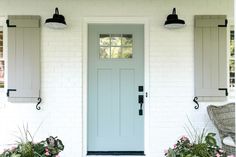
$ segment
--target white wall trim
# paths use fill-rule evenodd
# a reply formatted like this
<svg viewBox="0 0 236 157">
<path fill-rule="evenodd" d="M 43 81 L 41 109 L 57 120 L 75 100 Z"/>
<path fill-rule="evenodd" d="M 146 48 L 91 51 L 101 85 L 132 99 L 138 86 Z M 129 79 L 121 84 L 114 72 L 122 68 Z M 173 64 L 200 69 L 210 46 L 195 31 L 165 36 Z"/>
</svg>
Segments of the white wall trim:
<svg viewBox="0 0 236 157">
<path fill-rule="evenodd" d="M 88 24 L 96 23 L 97 24 L 144 24 L 144 58 L 144 74 L 145 72 L 144 81 L 145 93 L 147 93 L 148 97 L 145 97 L 145 103 L 144 107 L 145 107 L 144 113 L 145 117 L 144 123 L 144 151 L 146 156 L 149 156 L 149 115 L 150 117 L 149 111 L 150 107 L 149 103 L 149 73 L 150 75 L 149 68 L 149 45 L 150 41 L 149 36 L 150 29 L 149 28 L 149 19 L 144 17 L 88 17 L 83 19 L 83 28 L 82 39 L 83 37 L 82 46 L 82 51 L 83 49 L 82 58 L 82 72 L 83 76 L 82 87 L 83 97 L 82 95 L 83 121 L 83 131 L 82 129 L 83 135 L 83 146 L 82 150 L 83 154 L 83 157 L 87 157 L 87 98 L 88 94 L 87 91 L 88 83 L 87 79 L 88 73 L 88 41 Z"/>
</svg>

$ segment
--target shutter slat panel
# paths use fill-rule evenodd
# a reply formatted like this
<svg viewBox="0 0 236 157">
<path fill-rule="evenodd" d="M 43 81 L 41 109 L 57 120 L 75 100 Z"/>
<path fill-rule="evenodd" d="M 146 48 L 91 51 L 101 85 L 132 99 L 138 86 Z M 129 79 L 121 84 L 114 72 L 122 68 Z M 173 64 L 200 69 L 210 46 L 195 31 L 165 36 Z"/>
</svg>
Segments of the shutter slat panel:
<svg viewBox="0 0 236 157">
<path fill-rule="evenodd" d="M 19 29 L 19 27 L 28 28 L 39 28 L 40 26 L 40 17 L 38 16 L 8 16 L 9 24 L 12 25 L 16 25 Z"/>
<path fill-rule="evenodd" d="M 24 86 L 24 77 L 23 79 L 24 73 L 24 66 L 23 68 L 24 60 L 24 54 L 23 49 L 24 51 L 23 42 L 24 44 L 23 37 L 23 28 L 16 28 L 16 32 L 15 36 L 16 40 L 16 44 L 15 48 L 16 54 L 16 60 L 15 58 L 16 64 L 15 70 L 16 74 L 16 87 L 14 87 L 18 90 L 17 91 L 13 93 L 20 95 L 18 94 L 23 92 L 20 90 L 22 90 Z"/>
<path fill-rule="evenodd" d="M 10 28 L 12 29 L 8 29 L 8 63 L 7 61 L 8 65 L 8 81 L 7 86 L 8 84 L 8 89 L 16 89 L 16 68 L 15 70 L 16 66 L 16 53 L 15 49 L 16 45 L 16 38 L 15 40 L 16 29 L 14 28 Z M 12 93 L 13 92 L 9 93 L 12 94 Z"/>
<path fill-rule="evenodd" d="M 195 34 L 199 34 L 194 36 L 195 40 L 195 51 L 199 52 L 200 53 L 195 53 L 194 56 L 195 60 L 195 64 L 199 66 L 194 66 L 195 76 L 195 80 L 194 78 L 195 84 L 195 91 L 196 95 L 198 95 L 201 93 L 198 93 L 199 89 L 201 89 L 203 85 L 202 74 L 203 64 L 203 60 L 201 59 L 203 56 L 202 50 L 201 52 L 203 46 L 202 43 L 203 43 L 202 41 L 202 37 L 203 33 L 202 32 L 202 28 L 196 28 L 195 30 Z"/>
<path fill-rule="evenodd" d="M 198 89 L 198 95 L 196 96 L 201 97 L 199 96 L 206 97 L 204 96 L 209 97 L 218 97 L 225 96 L 225 92 L 223 91 L 219 91 L 216 87 L 215 89 L 209 88 L 210 89 L 204 88 L 206 89 Z"/>
<path fill-rule="evenodd" d="M 195 96 L 199 97 L 207 97 L 207 99 L 212 98 L 212 100 L 220 100 L 216 97 L 226 97 L 225 92 L 217 89 L 222 88 L 227 88 L 227 60 L 226 56 L 227 52 L 226 38 L 227 40 L 226 31 L 226 27 L 218 27 L 218 25 L 222 25 L 225 20 L 226 20 L 226 16 L 205 16 L 195 16 L 195 28 L 194 32 L 195 44 L 194 50 L 195 52 L 194 56 L 195 62 Z M 204 98 L 200 98 L 199 100 L 205 100 Z"/>
<path fill-rule="evenodd" d="M 210 63 L 211 59 L 211 30 L 208 28 L 204 29 L 203 28 L 203 32 L 202 41 L 203 45 L 202 49 L 203 53 L 202 52 L 203 56 L 202 58 L 203 60 L 202 65 L 203 63 L 203 68 L 201 69 L 203 74 L 202 75 L 203 82 L 202 87 L 207 89 L 211 87 L 211 61 Z"/>
<path fill-rule="evenodd" d="M 220 34 L 219 43 L 219 65 L 220 63 L 219 70 L 220 75 L 219 80 L 219 87 L 222 88 L 227 88 L 228 86 L 226 79 L 227 81 L 227 55 L 226 55 L 228 51 L 227 50 L 227 29 L 223 27 L 219 27 L 219 36 Z"/>
<path fill-rule="evenodd" d="M 218 75 L 219 77 L 218 65 L 217 67 L 219 59 L 218 50 L 219 52 L 218 47 L 219 43 L 218 38 L 219 40 L 218 32 L 218 28 L 216 27 L 212 28 L 211 29 L 211 45 L 210 47 L 211 51 L 211 55 L 209 59 L 211 62 L 211 77 L 210 82 L 211 80 L 211 86 L 209 86 L 213 89 L 217 89 L 219 85 L 218 86 L 219 79 Z"/>
<path fill-rule="evenodd" d="M 196 15 L 195 18 L 195 27 L 217 27 L 219 25 L 224 25 L 225 23 L 226 16 L 224 15 Z"/>
<path fill-rule="evenodd" d="M 9 101 L 14 102 L 28 102 L 37 99 L 31 99 L 39 97 L 40 87 L 40 27 L 9 27 L 8 30 L 9 37 L 8 38 L 8 51 L 9 55 L 8 60 L 9 65 L 8 72 L 9 70 L 8 81 L 8 88 L 16 89 L 16 92 L 10 92 Z M 32 19 L 33 22 L 36 19 Z M 20 21 L 24 23 L 24 20 Z M 20 20 L 19 18 L 16 20 Z"/>
</svg>

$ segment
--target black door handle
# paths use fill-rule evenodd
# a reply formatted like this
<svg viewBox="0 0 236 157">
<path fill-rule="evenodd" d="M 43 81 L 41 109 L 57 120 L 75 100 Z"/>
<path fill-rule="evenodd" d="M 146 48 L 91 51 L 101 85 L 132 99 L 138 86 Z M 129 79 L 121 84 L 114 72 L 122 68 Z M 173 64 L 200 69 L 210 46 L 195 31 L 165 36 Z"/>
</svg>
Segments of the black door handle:
<svg viewBox="0 0 236 157">
<path fill-rule="evenodd" d="M 141 102 L 143 105 L 143 101 L 144 97 L 143 95 L 139 95 L 138 100 L 138 101 L 141 105 Z"/>
<path fill-rule="evenodd" d="M 144 96 L 143 95 L 139 95 L 138 98 L 138 102 L 140 105 L 139 114 L 140 116 L 143 115 L 143 111 L 142 107 L 144 102 Z"/>
</svg>

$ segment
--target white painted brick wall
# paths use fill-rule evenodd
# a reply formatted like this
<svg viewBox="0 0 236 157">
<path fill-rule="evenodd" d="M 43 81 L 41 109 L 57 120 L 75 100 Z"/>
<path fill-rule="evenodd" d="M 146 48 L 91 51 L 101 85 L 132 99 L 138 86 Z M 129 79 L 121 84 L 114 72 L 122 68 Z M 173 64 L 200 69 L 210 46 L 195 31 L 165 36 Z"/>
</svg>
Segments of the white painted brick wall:
<svg viewBox="0 0 236 157">
<path fill-rule="evenodd" d="M 43 102 L 41 111 L 37 111 L 34 104 L 14 104 L 6 102 L 5 93 L 0 90 L 0 149 L 4 148 L 5 144 L 14 142 L 13 132 L 17 131 L 17 127 L 27 123 L 32 130 L 33 133 L 42 121 L 43 123 L 35 138 L 37 141 L 50 135 L 56 135 L 63 140 L 65 147 L 61 157 L 82 157 L 82 51 L 82 39 L 82 23 L 83 17 L 146 17 L 150 19 L 150 109 L 150 157 L 163 157 L 163 151 L 174 144 L 178 137 L 185 134 L 184 126 L 188 123 L 187 116 L 197 128 L 202 128 L 207 124 L 209 131 L 216 131 L 209 119 L 206 110 L 206 106 L 212 103 L 200 103 L 200 109 L 195 111 L 192 100 L 194 93 L 193 40 L 193 21 L 194 15 L 205 14 L 227 14 L 232 25 L 233 17 L 233 0 L 128 0 L 122 0 L 118 1 L 110 0 L 60 0 L 41 1 L 33 0 L 0 0 L 0 15 L 11 15 L 30 14 L 41 15 L 43 24 L 45 19 L 52 16 L 55 7 L 59 7 L 59 11 L 64 15 L 68 24 L 68 28 L 64 30 L 54 30 L 46 28 L 42 25 L 42 52 L 41 57 L 42 71 L 41 75 L 42 79 L 42 94 Z M 186 21 L 186 27 L 178 30 L 167 30 L 163 26 L 166 16 L 171 13 L 173 7 L 177 7 L 177 15 Z"/>
</svg>

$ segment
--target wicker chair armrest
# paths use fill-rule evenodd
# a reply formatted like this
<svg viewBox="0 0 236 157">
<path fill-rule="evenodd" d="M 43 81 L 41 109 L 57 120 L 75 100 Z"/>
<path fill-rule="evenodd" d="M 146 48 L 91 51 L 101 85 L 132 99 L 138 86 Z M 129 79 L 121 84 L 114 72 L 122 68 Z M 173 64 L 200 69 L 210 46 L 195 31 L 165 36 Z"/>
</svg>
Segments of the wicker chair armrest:
<svg viewBox="0 0 236 157">
<path fill-rule="evenodd" d="M 228 136 L 232 137 L 232 138 L 235 144 L 235 133 L 230 133 L 230 135 Z"/>
<path fill-rule="evenodd" d="M 216 127 L 221 131 L 228 134 L 235 134 L 235 130 L 234 127 L 224 126 L 221 125 L 221 126 Z"/>
<path fill-rule="evenodd" d="M 229 131 L 227 131 L 219 129 L 219 131 L 222 141 L 223 139 L 224 138 L 228 136 L 232 137 L 232 138 L 234 141 L 235 143 L 235 132 Z"/>
</svg>

